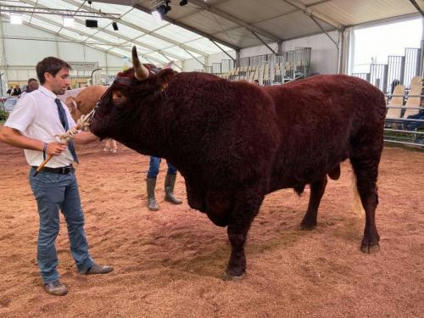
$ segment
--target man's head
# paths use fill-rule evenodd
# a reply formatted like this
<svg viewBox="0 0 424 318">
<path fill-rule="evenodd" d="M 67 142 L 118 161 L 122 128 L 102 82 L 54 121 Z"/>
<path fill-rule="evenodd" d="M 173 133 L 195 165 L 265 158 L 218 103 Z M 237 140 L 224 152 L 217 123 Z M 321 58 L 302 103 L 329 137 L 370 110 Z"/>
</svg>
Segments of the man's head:
<svg viewBox="0 0 424 318">
<path fill-rule="evenodd" d="M 30 78 L 28 81 L 27 92 L 31 92 L 38 89 L 39 85 L 38 80 L 34 78 Z"/>
<path fill-rule="evenodd" d="M 71 66 L 63 60 L 53 57 L 47 57 L 38 63 L 36 67 L 37 76 L 41 84 L 51 91 L 57 95 L 65 94 L 64 93 L 70 84 L 70 80 L 69 73 Z"/>
</svg>

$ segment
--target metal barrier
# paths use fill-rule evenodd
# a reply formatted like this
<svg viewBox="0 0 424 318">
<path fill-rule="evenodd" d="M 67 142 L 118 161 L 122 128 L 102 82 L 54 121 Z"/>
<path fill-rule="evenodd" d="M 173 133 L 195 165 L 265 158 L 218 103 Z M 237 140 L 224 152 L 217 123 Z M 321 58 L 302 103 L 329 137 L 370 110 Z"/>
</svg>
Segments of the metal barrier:
<svg viewBox="0 0 424 318">
<path fill-rule="evenodd" d="M 387 109 L 393 108 L 396 109 L 401 109 L 401 113 L 399 118 L 385 118 L 384 141 L 390 143 L 424 147 L 424 107 L 391 106 L 387 105 Z M 404 114 L 408 110 L 417 110 L 417 113 L 413 116 L 423 114 L 418 118 L 403 118 Z M 391 95 L 387 94 L 386 99 L 388 104 L 388 100 L 392 97 L 405 97 L 402 95 Z M 424 95 L 409 95 L 408 98 L 413 97 L 420 97 L 423 101 Z M 418 127 L 411 127 L 410 123 L 416 123 Z"/>
<path fill-rule="evenodd" d="M 359 77 L 370 82 L 381 89 L 384 93 L 389 93 L 392 85 L 393 81 L 397 80 L 401 84 L 408 88 L 410 87 L 412 78 L 419 75 L 419 58 L 422 50 L 418 48 L 405 48 L 405 56 L 388 56 L 388 64 L 370 64 L 370 73 L 352 73 L 352 76 Z"/>
</svg>

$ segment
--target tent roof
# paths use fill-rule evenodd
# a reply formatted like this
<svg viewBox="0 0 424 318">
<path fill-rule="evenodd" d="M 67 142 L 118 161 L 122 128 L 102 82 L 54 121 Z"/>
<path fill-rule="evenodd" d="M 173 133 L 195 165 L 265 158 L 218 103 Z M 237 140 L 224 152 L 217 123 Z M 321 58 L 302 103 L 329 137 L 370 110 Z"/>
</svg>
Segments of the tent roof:
<svg viewBox="0 0 424 318">
<path fill-rule="evenodd" d="M 89 46 L 121 56 L 128 56 L 132 46 L 136 45 L 143 56 L 155 63 L 173 60 L 182 60 L 216 53 L 224 50 L 245 48 L 272 42 L 281 41 L 315 34 L 370 22 L 394 18 L 418 16 L 417 8 L 408 0 L 231 0 L 189 0 L 187 5 L 179 6 L 180 0 L 172 0 L 170 4 L 172 9 L 161 22 L 155 21 L 150 13 L 161 0 L 94 0 L 91 5 L 82 0 L 17 0 L 1 2 L 0 10 L 3 17 L 9 15 L 1 6 L 21 6 L 27 8 L 24 17 L 24 23 L 41 30 L 54 34 L 71 41 L 84 43 Z M 72 10 L 79 13 L 97 14 L 99 27 L 94 29 L 85 27 L 85 17 L 76 17 L 73 27 L 63 27 L 63 16 L 56 14 L 42 14 L 34 10 L 43 8 Z M 112 21 L 118 22 L 119 31 L 112 30 Z M 424 3 L 420 3 L 420 9 L 424 11 Z"/>
</svg>

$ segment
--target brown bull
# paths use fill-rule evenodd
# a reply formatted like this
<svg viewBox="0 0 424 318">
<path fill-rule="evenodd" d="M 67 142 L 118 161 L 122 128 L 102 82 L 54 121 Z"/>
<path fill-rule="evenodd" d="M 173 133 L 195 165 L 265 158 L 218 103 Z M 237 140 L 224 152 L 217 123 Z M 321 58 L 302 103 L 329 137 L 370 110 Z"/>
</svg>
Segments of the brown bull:
<svg viewBox="0 0 424 318">
<path fill-rule="evenodd" d="M 317 224 L 317 212 L 327 181 L 327 175 L 338 179 L 340 162 L 350 158 L 357 181 L 357 187 L 367 216 L 361 248 L 364 253 L 378 250 L 379 237 L 375 222 L 375 211 L 378 201 L 376 182 L 380 158 L 383 146 L 383 126 L 386 109 L 384 95 L 377 89 L 362 79 L 341 75 L 316 76 L 285 85 L 262 88 L 246 82 L 233 82 L 208 74 L 192 72 L 178 74 L 171 70 L 164 70 L 154 73 L 151 68 L 140 64 L 134 47 L 133 52 L 134 68 L 118 75 L 110 90 L 102 97 L 90 127 L 92 132 L 102 138 L 113 138 L 141 153 L 165 158 L 175 165 L 185 178 L 189 205 L 203 212 L 217 225 L 226 226 L 232 250 L 225 277 L 239 277 L 244 274 L 246 266 L 244 246 L 249 228 L 260 207 L 265 195 L 282 188 L 293 188 L 300 193 L 308 183 L 311 189 L 309 205 L 302 223 L 303 227 L 312 228 Z"/>
</svg>

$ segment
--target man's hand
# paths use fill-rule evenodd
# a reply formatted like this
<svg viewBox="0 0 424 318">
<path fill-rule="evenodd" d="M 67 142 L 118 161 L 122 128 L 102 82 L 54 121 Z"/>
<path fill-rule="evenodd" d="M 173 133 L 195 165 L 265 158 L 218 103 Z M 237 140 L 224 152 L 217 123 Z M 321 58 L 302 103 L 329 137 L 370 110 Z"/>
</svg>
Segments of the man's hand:
<svg viewBox="0 0 424 318">
<path fill-rule="evenodd" d="M 46 154 L 56 156 L 61 154 L 61 152 L 65 150 L 67 146 L 64 144 L 57 142 L 51 142 L 53 143 L 49 143 L 46 150 Z"/>
</svg>

